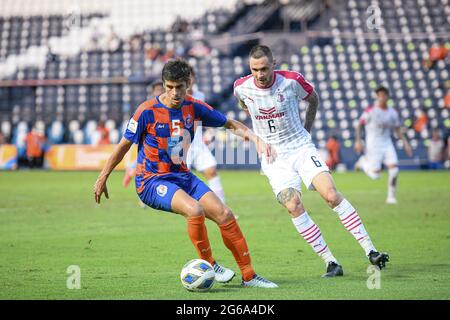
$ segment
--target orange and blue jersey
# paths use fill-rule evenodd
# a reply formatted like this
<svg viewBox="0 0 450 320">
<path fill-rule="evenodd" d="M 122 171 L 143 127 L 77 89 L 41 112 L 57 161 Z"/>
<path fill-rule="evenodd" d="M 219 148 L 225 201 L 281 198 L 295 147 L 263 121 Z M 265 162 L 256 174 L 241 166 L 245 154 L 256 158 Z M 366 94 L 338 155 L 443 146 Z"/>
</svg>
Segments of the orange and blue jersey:
<svg viewBox="0 0 450 320">
<path fill-rule="evenodd" d="M 138 144 L 138 152 L 136 174 L 136 186 L 138 194 L 141 194 L 148 185 L 147 181 L 157 178 L 164 178 L 166 182 L 173 178 L 178 178 L 189 172 L 184 160 L 195 132 L 194 123 L 199 120 L 203 126 L 220 127 L 227 123 L 227 117 L 207 104 L 188 95 L 178 109 L 167 107 L 156 97 L 143 103 L 139 106 L 130 120 L 124 133 L 124 137 L 134 143 Z"/>
</svg>

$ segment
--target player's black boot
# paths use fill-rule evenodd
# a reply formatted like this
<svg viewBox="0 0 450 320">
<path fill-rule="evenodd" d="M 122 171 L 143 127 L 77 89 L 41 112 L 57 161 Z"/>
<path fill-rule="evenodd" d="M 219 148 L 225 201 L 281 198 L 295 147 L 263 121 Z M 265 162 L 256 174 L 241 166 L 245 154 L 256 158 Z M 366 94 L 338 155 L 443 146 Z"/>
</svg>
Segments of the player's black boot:
<svg viewBox="0 0 450 320">
<path fill-rule="evenodd" d="M 380 270 L 386 266 L 386 262 L 389 262 L 389 255 L 386 253 L 380 253 L 376 251 L 371 251 L 368 256 L 370 263 L 379 267 L 381 269 Z"/>
<path fill-rule="evenodd" d="M 342 266 L 334 262 L 329 262 L 328 264 L 326 273 L 323 275 L 322 276 L 323 278 L 327 278 L 339 276 L 343 276 L 343 270 Z"/>
</svg>

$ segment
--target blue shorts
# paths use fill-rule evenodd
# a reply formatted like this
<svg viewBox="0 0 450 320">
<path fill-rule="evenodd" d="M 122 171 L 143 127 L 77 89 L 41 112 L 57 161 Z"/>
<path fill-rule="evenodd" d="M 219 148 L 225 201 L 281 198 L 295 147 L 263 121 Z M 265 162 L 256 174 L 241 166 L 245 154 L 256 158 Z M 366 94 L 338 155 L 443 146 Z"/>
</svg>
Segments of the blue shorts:
<svg viewBox="0 0 450 320">
<path fill-rule="evenodd" d="M 189 172 L 190 173 L 178 173 L 152 177 L 144 182 L 144 188 L 142 192 L 138 194 L 142 202 L 155 209 L 172 212 L 171 204 L 173 196 L 178 189 L 181 189 L 194 199 L 198 201 L 206 192 L 211 191 L 209 187 L 193 174 Z"/>
</svg>

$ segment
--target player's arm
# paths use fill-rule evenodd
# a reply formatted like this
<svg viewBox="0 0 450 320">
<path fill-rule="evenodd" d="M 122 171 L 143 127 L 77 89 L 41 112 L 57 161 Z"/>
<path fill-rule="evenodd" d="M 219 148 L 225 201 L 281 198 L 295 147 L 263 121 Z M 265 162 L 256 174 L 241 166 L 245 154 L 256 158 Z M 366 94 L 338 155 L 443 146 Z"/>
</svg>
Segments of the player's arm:
<svg viewBox="0 0 450 320">
<path fill-rule="evenodd" d="M 315 118 L 316 116 L 319 103 L 319 98 L 315 90 L 314 89 L 310 95 L 304 100 L 308 102 L 308 106 L 306 111 L 305 122 L 304 128 L 309 132 L 310 132 Z"/>
<path fill-rule="evenodd" d="M 403 147 L 406 153 L 409 157 L 412 157 L 413 154 L 412 149 L 403 132 L 401 128 L 402 127 L 396 127 L 395 130 L 395 132 L 397 136 L 403 143 Z"/>
<path fill-rule="evenodd" d="M 238 98 L 238 103 L 239 107 L 243 110 L 249 115 L 248 107 L 246 106 L 245 102 Z"/>
<path fill-rule="evenodd" d="M 228 119 L 224 125 L 225 128 L 231 130 L 233 134 L 234 134 L 246 140 L 249 140 L 256 144 L 257 151 L 259 154 L 263 154 L 267 159 L 268 163 L 271 163 L 275 159 L 276 155 L 275 151 L 270 144 L 267 144 L 250 129 L 242 123 L 236 120 Z"/>
<path fill-rule="evenodd" d="M 117 145 L 100 173 L 94 186 L 94 195 L 96 203 L 100 203 L 102 193 L 105 193 L 106 198 L 109 199 L 109 197 L 107 189 L 106 182 L 110 174 L 114 169 L 122 160 L 132 145 L 134 143 L 125 138 L 122 138 L 118 145 Z"/>
</svg>

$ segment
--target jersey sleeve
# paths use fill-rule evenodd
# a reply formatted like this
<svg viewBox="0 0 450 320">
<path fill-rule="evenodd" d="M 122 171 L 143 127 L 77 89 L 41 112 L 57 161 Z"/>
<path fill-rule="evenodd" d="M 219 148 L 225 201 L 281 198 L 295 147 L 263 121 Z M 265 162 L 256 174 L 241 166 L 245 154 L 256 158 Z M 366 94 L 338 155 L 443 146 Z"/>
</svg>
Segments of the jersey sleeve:
<svg viewBox="0 0 450 320">
<path fill-rule="evenodd" d="M 294 90 L 299 100 L 303 100 L 307 99 L 314 90 L 314 86 L 309 82 L 306 80 L 302 74 L 297 72 L 293 72 L 294 85 Z"/>
<path fill-rule="evenodd" d="M 236 80 L 233 86 L 233 93 L 236 98 L 240 100 L 242 100 L 239 93 L 237 81 L 239 80 Z"/>
<path fill-rule="evenodd" d="M 362 114 L 359 119 L 359 124 L 364 125 L 366 125 L 370 118 L 370 113 L 372 109 L 372 107 L 367 107 Z"/>
<path fill-rule="evenodd" d="M 206 103 L 196 100 L 194 104 L 194 108 L 195 118 L 202 121 L 202 126 L 213 127 L 220 127 L 224 126 L 227 121 L 227 119 L 225 115 L 218 111 L 213 108 Z"/>
<path fill-rule="evenodd" d="M 150 103 L 143 102 L 137 109 L 128 123 L 125 131 L 123 137 L 132 142 L 138 144 L 140 140 L 142 135 L 145 131 L 147 125 L 154 122 L 154 118 L 153 111 L 149 109 Z"/>
</svg>

